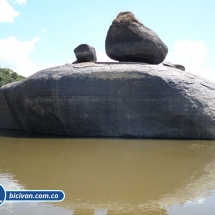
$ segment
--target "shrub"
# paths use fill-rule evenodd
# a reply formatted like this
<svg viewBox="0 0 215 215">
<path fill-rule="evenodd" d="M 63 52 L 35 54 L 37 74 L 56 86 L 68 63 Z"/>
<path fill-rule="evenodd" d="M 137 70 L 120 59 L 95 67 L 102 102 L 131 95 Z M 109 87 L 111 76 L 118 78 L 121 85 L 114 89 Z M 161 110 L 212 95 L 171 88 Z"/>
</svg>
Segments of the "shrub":
<svg viewBox="0 0 215 215">
<path fill-rule="evenodd" d="M 10 83 L 16 81 L 23 80 L 25 77 L 22 76 L 17 74 L 17 73 L 10 69 L 6 68 L 1 68 L 0 66 L 0 87 L 8 83 Z"/>
</svg>

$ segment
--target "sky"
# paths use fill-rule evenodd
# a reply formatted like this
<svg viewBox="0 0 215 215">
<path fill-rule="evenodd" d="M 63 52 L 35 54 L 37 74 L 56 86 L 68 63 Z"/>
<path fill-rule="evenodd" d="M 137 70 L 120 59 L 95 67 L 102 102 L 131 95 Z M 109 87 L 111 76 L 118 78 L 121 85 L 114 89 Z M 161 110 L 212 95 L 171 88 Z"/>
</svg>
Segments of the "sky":
<svg viewBox="0 0 215 215">
<path fill-rule="evenodd" d="M 132 11 L 138 20 L 158 34 L 161 39 L 167 46 L 169 50 L 165 60 L 170 62 L 184 65 L 187 71 L 201 76 L 215 82 L 215 65 L 213 62 L 215 58 L 215 0 L 182 0 L 178 1 L 168 0 L 134 0 L 130 1 L 122 0 L 84 0 L 80 1 L 66 0 L 0 0 L 0 67 L 7 67 L 26 77 L 30 76 L 36 72 L 49 67 L 71 63 L 76 60 L 74 49 L 81 44 L 86 44 L 95 47 L 98 61 L 112 61 L 107 56 L 105 52 L 105 39 L 110 25 L 119 12 L 126 11 Z"/>
</svg>

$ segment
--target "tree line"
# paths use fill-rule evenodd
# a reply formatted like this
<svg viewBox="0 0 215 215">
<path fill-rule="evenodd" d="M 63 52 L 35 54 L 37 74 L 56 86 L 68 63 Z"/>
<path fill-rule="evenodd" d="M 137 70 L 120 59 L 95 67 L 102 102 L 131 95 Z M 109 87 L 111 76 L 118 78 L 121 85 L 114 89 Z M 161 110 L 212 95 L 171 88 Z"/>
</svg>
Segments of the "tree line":
<svg viewBox="0 0 215 215">
<path fill-rule="evenodd" d="M 17 74 L 17 73 L 12 70 L 8 68 L 1 68 L 0 66 L 0 87 L 8 83 L 12 83 L 11 82 L 23 80 L 25 77 L 22 76 Z"/>
</svg>

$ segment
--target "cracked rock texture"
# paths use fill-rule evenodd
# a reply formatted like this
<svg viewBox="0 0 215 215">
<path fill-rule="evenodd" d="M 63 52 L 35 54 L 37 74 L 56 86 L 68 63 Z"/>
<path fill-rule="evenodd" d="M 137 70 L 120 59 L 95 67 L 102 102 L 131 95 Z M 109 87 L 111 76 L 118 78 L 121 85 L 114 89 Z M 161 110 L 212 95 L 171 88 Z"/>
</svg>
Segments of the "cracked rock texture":
<svg viewBox="0 0 215 215">
<path fill-rule="evenodd" d="M 124 63 L 82 63 L 78 64 L 68 64 L 44 70 L 37 73 L 24 80 L 6 85 L 0 88 L 0 128 L 60 135 L 67 135 L 85 137 L 93 137 L 97 136 L 104 137 L 177 138 L 210 139 L 215 139 L 215 84 L 202 78 L 178 69 L 165 66 L 161 64 L 157 65 Z"/>
<path fill-rule="evenodd" d="M 162 62 L 165 58 L 168 52 L 168 48 L 155 32 L 145 26 L 136 19 L 134 15 L 130 12 L 121 12 L 117 17 L 112 23 L 112 24 L 109 28 L 106 38 L 105 44 L 106 50 L 106 54 L 112 59 L 117 61 L 128 62 L 142 62 L 152 64 L 158 64 Z"/>
</svg>

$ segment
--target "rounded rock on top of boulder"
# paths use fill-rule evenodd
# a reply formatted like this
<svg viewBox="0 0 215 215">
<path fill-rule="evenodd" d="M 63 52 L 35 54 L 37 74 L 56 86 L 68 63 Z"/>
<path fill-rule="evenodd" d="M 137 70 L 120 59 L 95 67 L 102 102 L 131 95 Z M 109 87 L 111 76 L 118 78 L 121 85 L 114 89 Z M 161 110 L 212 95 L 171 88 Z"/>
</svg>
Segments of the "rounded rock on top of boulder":
<svg viewBox="0 0 215 215">
<path fill-rule="evenodd" d="M 113 20 L 112 24 L 109 28 L 106 38 L 105 44 L 106 52 L 109 57 L 114 60 L 128 62 L 140 62 L 152 64 L 158 64 L 162 62 L 165 58 L 168 52 L 168 48 L 162 41 L 157 34 L 150 29 L 145 26 L 139 21 L 135 17 L 131 12 L 120 12 L 117 18 Z"/>
</svg>

